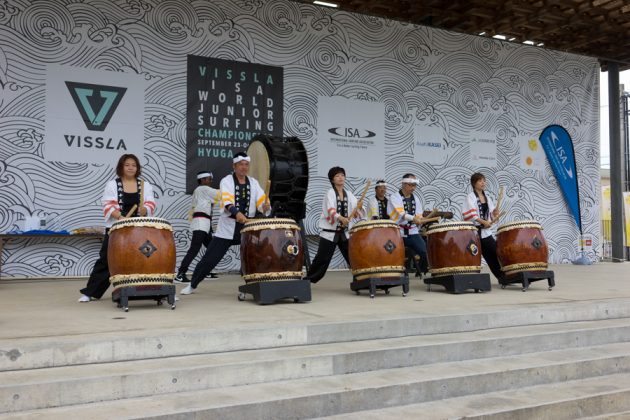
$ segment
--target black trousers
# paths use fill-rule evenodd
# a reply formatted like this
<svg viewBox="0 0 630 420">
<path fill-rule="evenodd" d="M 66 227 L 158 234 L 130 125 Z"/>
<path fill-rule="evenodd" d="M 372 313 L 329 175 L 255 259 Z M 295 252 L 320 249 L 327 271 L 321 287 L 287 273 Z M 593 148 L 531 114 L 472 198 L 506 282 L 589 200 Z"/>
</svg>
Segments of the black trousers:
<svg viewBox="0 0 630 420">
<path fill-rule="evenodd" d="M 209 243 L 212 239 L 212 233 L 201 230 L 194 230 L 191 241 L 190 246 L 186 254 L 181 263 L 178 273 L 187 273 L 189 267 L 194 258 L 196 257 L 202 245 L 207 248 Z"/>
<path fill-rule="evenodd" d="M 489 267 L 494 276 L 499 280 L 503 277 L 503 273 L 497 256 L 496 249 L 496 243 L 495 239 L 492 235 L 481 239 L 481 243 L 482 255 Z"/>
<path fill-rule="evenodd" d="M 99 254 L 99 257 L 95 263 L 87 283 L 86 287 L 80 290 L 82 294 L 93 298 L 100 299 L 111 285 L 109 279 L 110 275 L 107 258 L 108 252 L 108 240 L 109 238 L 108 231 L 106 231 Z"/>
<path fill-rule="evenodd" d="M 428 265 L 427 246 L 424 240 L 420 234 L 411 234 L 413 235 L 404 236 L 403 238 L 404 246 L 412 249 L 416 254 L 420 256 L 420 269 L 422 273 L 428 273 Z"/>
<path fill-rule="evenodd" d="M 338 247 L 342 255 L 348 264 L 349 266 L 348 247 L 348 241 L 344 232 L 340 233 L 336 233 L 332 241 L 320 237 L 317 253 L 311 264 L 310 269 L 307 274 L 306 279 L 310 280 L 311 283 L 316 283 L 323 278 L 333 257 L 336 245 Z"/>
<path fill-rule="evenodd" d="M 214 236 L 208 246 L 204 255 L 196 266 L 191 279 L 191 287 L 196 289 L 200 282 L 204 280 L 222 259 L 232 245 L 237 245 L 241 242 L 231 239 L 227 239 L 221 238 Z"/>
</svg>

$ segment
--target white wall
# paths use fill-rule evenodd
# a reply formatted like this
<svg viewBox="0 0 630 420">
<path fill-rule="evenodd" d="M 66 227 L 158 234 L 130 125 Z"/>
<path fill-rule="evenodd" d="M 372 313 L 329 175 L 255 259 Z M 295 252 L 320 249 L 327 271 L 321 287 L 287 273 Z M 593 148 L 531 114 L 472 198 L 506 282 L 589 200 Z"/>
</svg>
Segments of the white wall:
<svg viewBox="0 0 630 420">
<path fill-rule="evenodd" d="M 25 217 L 36 214 L 51 220 L 54 228 L 65 229 L 102 224 L 100 198 L 105 183 L 113 176 L 111 165 L 49 162 L 43 158 L 42 141 L 46 126 L 46 65 L 56 64 L 137 74 L 145 78 L 144 162 L 146 179 L 156 187 L 160 215 L 175 224 L 179 259 L 185 254 L 190 238 L 186 218 L 190 197 L 184 194 L 186 90 L 186 54 L 196 54 L 284 67 L 285 135 L 302 138 L 309 154 L 311 177 L 307 199 L 307 232 L 316 233 L 322 196 L 329 185 L 327 179 L 318 175 L 318 165 L 330 166 L 329 157 L 317 155 L 317 98 L 325 95 L 384 103 L 386 179 L 397 187 L 403 173 L 412 172 L 419 176 L 424 207 L 453 211 L 458 218 L 471 173 L 479 169 L 487 175 L 490 194 L 496 195 L 499 185 L 506 187 L 507 220 L 535 219 L 543 223 L 553 262 L 566 262 L 576 257 L 577 231 L 547 163 L 542 171 L 525 170 L 520 163 L 519 138 L 535 138 L 549 123 L 565 125 L 574 140 L 578 167 L 584 231 L 595 238 L 594 249 L 599 245 L 599 179 L 598 62 L 594 59 L 484 38 L 459 34 L 281 0 L 246 2 L 232 0 L 162 1 L 142 2 L 146 8 L 131 7 L 136 3 L 97 2 L 83 3 L 54 0 L 43 2 L 15 1 L 0 20 L 0 232 L 14 231 Z M 87 275 L 99 249 L 81 240 L 65 241 L 22 240 L 4 248 L 3 276 Z M 415 126 L 419 124 L 441 130 L 449 144 L 444 164 L 430 164 L 414 155 Z M 470 140 L 472 131 L 489 132 L 497 142 L 496 166 L 484 167 L 471 164 Z M 239 263 L 237 250 L 231 250 L 217 269 L 236 269 Z M 367 180 L 350 175 L 349 188 L 357 194 Z M 344 265 L 337 254 L 332 266 Z"/>
</svg>

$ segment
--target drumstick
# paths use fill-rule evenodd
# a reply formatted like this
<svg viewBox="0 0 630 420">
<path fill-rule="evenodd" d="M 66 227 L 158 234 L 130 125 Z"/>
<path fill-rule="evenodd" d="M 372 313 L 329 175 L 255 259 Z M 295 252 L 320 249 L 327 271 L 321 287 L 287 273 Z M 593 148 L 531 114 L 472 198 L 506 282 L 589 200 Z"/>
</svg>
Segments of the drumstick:
<svg viewBox="0 0 630 420">
<path fill-rule="evenodd" d="M 505 213 L 507 212 L 504 211 L 500 212 L 498 216 L 491 221 L 491 225 L 492 224 L 496 223 L 499 219 L 500 218 L 505 215 Z"/>
<path fill-rule="evenodd" d="M 504 190 L 502 186 L 499 189 L 499 193 L 497 201 L 497 205 L 496 205 L 495 209 L 500 209 L 501 203 L 503 198 Z"/>
<path fill-rule="evenodd" d="M 269 204 L 270 201 L 269 199 L 269 195 L 271 184 L 271 180 L 267 180 L 264 192 L 265 194 L 266 200 Z"/>
<path fill-rule="evenodd" d="M 437 208 L 434 208 L 430 213 L 425 216 L 422 217 L 425 218 L 423 217 L 430 218 L 431 218 L 437 215 L 438 213 L 438 212 Z"/>
<path fill-rule="evenodd" d="M 368 190 L 371 184 L 371 180 L 368 180 L 368 181 L 365 187 L 357 204 L 357 207 L 354 208 L 349 218 L 350 220 L 355 218 L 358 210 L 358 208 L 363 206 L 362 205 L 364 200 Z"/>
<path fill-rule="evenodd" d="M 135 212 L 138 207 L 137 203 L 136 205 L 135 203 L 126 215 L 125 218 L 129 218 Z"/>
<path fill-rule="evenodd" d="M 431 223 L 429 222 L 439 221 L 440 217 L 438 216 L 434 217 L 428 218 L 421 217 L 417 219 L 418 220 L 413 222 L 417 224 L 419 225 L 422 224 Z"/>
</svg>

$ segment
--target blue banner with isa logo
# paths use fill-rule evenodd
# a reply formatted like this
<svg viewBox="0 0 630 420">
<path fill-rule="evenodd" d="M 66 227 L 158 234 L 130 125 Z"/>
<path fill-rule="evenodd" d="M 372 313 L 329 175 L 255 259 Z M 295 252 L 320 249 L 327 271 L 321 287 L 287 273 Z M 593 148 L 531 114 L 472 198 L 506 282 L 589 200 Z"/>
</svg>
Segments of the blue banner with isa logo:
<svg viewBox="0 0 630 420">
<path fill-rule="evenodd" d="M 582 233 L 578 184 L 574 149 L 572 140 L 568 132 L 562 127 L 558 125 L 551 125 L 544 129 L 539 139 L 554 173 L 570 210 L 581 233 Z"/>
</svg>

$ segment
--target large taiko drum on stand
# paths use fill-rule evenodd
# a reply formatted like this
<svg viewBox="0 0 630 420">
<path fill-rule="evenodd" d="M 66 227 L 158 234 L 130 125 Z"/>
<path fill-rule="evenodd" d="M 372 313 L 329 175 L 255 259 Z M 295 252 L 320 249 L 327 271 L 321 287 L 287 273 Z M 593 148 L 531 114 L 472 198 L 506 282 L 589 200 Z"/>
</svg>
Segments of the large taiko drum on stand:
<svg viewBox="0 0 630 420">
<path fill-rule="evenodd" d="M 538 222 L 531 220 L 523 220 L 504 224 L 499 227 L 497 231 L 497 255 L 503 271 L 505 275 L 509 277 L 517 273 L 543 271 L 547 270 L 548 264 L 548 248 L 542 232 L 542 226 Z"/>
<path fill-rule="evenodd" d="M 294 220 L 286 218 L 271 218 L 267 219 L 254 219 L 246 223 L 241 232 L 241 267 L 243 277 L 246 283 L 279 281 L 284 280 L 300 280 L 302 276 L 302 267 L 304 262 L 303 245 L 300 233 L 300 228 Z"/>
<path fill-rule="evenodd" d="M 481 250 L 478 229 L 471 222 L 444 222 L 446 223 L 434 224 L 427 229 L 428 243 L 428 255 L 429 271 L 433 277 L 452 275 L 480 273 L 481 269 Z"/>
<path fill-rule="evenodd" d="M 349 258 L 353 277 L 358 281 L 373 278 L 400 278 L 405 272 L 404 264 L 405 250 L 402 238 L 399 231 L 399 226 L 392 220 L 371 220 L 356 223 L 350 230 L 349 249 Z"/>
<path fill-rule="evenodd" d="M 117 302 L 127 311 L 127 298 L 155 298 L 160 304 L 163 297 L 167 297 L 170 304 L 174 306 L 174 291 L 173 280 L 176 262 L 176 252 L 171 224 L 164 219 L 152 217 L 122 219 L 114 223 L 109 232 L 108 255 L 108 263 L 110 274 L 110 282 L 113 287 L 112 299 Z"/>
<path fill-rule="evenodd" d="M 296 137 L 283 138 L 266 135 L 257 135 L 252 140 L 247 150 L 247 154 L 251 157 L 251 161 L 249 175 L 257 179 L 261 186 L 265 185 L 267 181 L 271 180 L 271 186 L 269 192 L 269 197 L 273 207 L 273 215 L 279 217 L 289 217 L 295 220 L 304 220 L 306 211 L 305 199 L 308 186 L 308 163 L 306 150 L 302 142 Z"/>
</svg>

